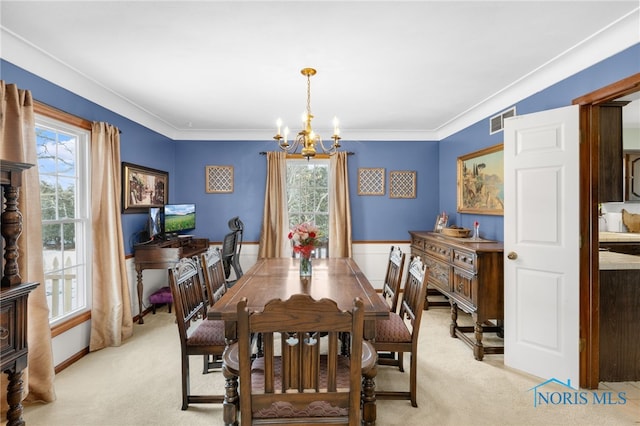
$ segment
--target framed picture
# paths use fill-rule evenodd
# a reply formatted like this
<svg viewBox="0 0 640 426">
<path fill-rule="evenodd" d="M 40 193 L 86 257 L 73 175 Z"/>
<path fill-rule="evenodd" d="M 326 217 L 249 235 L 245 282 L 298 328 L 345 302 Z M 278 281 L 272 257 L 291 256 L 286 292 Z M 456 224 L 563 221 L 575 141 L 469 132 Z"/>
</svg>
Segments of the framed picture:
<svg viewBox="0 0 640 426">
<path fill-rule="evenodd" d="M 443 229 L 447 227 L 448 223 L 448 217 L 447 213 L 443 211 L 443 212 L 436 217 L 436 220 L 433 231 L 438 233 L 442 232 Z"/>
<path fill-rule="evenodd" d="M 358 168 L 358 195 L 385 195 L 385 168 Z"/>
<path fill-rule="evenodd" d="M 122 162 L 122 205 L 123 213 L 136 213 L 147 212 L 150 207 L 163 207 L 168 201 L 168 173 L 163 171 L 150 168 L 129 163 Z"/>
<path fill-rule="evenodd" d="M 389 198 L 416 198 L 416 171 L 391 171 L 389 178 Z"/>
<path fill-rule="evenodd" d="M 234 170 L 233 166 L 206 166 L 205 177 L 206 187 L 205 189 L 206 193 L 233 193 L 234 189 Z"/>
<path fill-rule="evenodd" d="M 492 215 L 504 215 L 504 168 L 503 161 L 504 155 L 503 144 L 498 144 L 457 158 L 457 211 L 463 213 L 470 213 Z"/>
</svg>

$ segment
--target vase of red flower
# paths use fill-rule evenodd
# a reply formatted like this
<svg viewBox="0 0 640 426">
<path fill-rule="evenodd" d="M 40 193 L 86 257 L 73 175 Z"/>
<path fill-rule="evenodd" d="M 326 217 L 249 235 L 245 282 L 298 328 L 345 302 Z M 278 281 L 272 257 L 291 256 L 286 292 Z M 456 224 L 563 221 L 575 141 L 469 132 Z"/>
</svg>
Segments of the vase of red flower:
<svg viewBox="0 0 640 426">
<path fill-rule="evenodd" d="M 300 277 L 308 277 L 312 276 L 312 264 L 311 260 L 314 249 L 319 243 L 319 232 L 317 227 L 310 223 L 303 223 L 293 227 L 287 237 L 292 240 L 294 253 L 299 254 L 300 260 Z"/>
</svg>

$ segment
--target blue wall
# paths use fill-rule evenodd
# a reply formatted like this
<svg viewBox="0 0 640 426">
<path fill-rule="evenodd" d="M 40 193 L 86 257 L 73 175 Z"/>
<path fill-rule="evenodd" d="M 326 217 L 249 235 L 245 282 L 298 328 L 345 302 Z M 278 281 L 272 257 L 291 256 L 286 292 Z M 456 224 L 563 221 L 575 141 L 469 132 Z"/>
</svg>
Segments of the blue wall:
<svg viewBox="0 0 640 426">
<path fill-rule="evenodd" d="M 66 112 L 90 121 L 107 122 L 119 128 L 121 132 L 121 160 L 169 172 L 170 188 L 175 185 L 174 161 L 175 145 L 170 139 L 73 93 L 49 82 L 4 60 L 0 60 L 1 79 L 10 84 L 17 84 L 19 88 L 31 90 L 34 99 Z M 146 226 L 146 215 L 140 214 L 123 214 L 122 218 L 125 252 L 132 253 L 131 242 L 136 233 Z"/>
<path fill-rule="evenodd" d="M 475 220 L 480 221 L 480 232 L 483 237 L 503 241 L 503 216 L 460 214 L 456 213 L 456 169 L 457 157 L 490 146 L 503 142 L 503 132 L 489 136 L 489 117 L 499 113 L 510 106 L 505 107 L 489 115 L 484 119 L 440 141 L 439 174 L 439 208 L 450 213 L 450 222 L 470 228 Z M 517 116 L 570 105 L 574 99 L 629 76 L 640 72 L 640 43 L 626 50 L 586 69 L 535 94 L 516 103 Z"/>
<path fill-rule="evenodd" d="M 259 238 L 265 185 L 266 159 L 260 152 L 274 149 L 275 143 L 270 139 L 263 142 L 243 141 L 218 142 L 196 141 L 173 141 L 159 134 L 7 62 L 1 59 L 2 80 L 32 91 L 34 99 L 88 120 L 109 122 L 121 130 L 121 160 L 169 172 L 169 199 L 170 203 L 193 202 L 197 203 L 197 229 L 192 233 L 220 242 L 228 231 L 227 220 L 238 214 L 245 224 L 245 241 L 257 242 Z M 503 220 L 501 216 L 456 214 L 456 161 L 459 156 L 502 142 L 502 133 L 489 136 L 487 119 L 505 108 L 439 142 L 343 141 L 343 148 L 356 154 L 349 157 L 349 175 L 354 241 L 408 241 L 408 230 L 432 229 L 437 213 L 444 210 L 450 213 L 450 223 L 470 227 L 474 220 L 480 221 L 482 237 L 503 240 Z M 517 103 L 517 115 L 570 105 L 575 98 L 640 71 L 640 48 L 639 44 Z M 205 169 L 207 165 L 234 165 L 234 192 L 230 194 L 206 194 L 205 189 Z M 417 199 L 390 199 L 388 195 L 388 173 L 395 170 L 417 170 Z M 386 173 L 386 192 L 384 196 L 357 196 L 357 170 L 362 167 L 384 168 Z M 133 236 L 145 226 L 146 214 L 124 214 L 123 229 L 127 253 L 131 253 Z"/>
<path fill-rule="evenodd" d="M 432 228 L 438 209 L 438 142 L 365 142 L 343 141 L 343 149 L 354 153 L 348 159 L 353 232 L 351 237 L 356 241 L 408 241 L 408 229 Z M 240 216 L 245 225 L 245 241 L 259 241 L 265 190 L 266 158 L 259 152 L 277 149 L 275 141 L 261 142 L 239 141 L 228 142 L 176 141 L 176 184 L 170 191 L 170 199 L 174 202 L 195 202 L 197 206 L 197 229 L 193 233 L 219 242 L 229 230 L 227 220 L 234 216 Z M 394 170 L 417 170 L 417 199 L 390 199 L 388 195 L 388 174 Z M 357 196 L 357 172 L 360 167 L 385 168 L 387 189 L 385 196 Z M 209 194 L 205 192 L 205 169 L 206 165 L 234 166 L 234 192 L 230 194 Z"/>
</svg>

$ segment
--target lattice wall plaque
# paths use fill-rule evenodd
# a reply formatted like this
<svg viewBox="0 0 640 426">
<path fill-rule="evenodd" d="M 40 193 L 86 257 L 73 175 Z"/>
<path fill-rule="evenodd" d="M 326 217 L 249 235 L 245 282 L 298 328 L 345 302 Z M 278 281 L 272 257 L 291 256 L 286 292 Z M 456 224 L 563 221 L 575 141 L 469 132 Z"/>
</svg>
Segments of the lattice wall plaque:
<svg viewBox="0 0 640 426">
<path fill-rule="evenodd" d="M 416 198 L 416 171 L 391 171 L 389 179 L 390 180 L 389 185 L 390 190 L 389 194 L 390 198 Z"/>
<path fill-rule="evenodd" d="M 233 166 L 206 166 L 206 174 L 205 178 L 206 184 L 206 193 L 232 193 L 234 189 L 233 182 L 233 172 L 234 174 Z"/>
<path fill-rule="evenodd" d="M 385 168 L 358 168 L 358 195 L 385 195 Z"/>
</svg>

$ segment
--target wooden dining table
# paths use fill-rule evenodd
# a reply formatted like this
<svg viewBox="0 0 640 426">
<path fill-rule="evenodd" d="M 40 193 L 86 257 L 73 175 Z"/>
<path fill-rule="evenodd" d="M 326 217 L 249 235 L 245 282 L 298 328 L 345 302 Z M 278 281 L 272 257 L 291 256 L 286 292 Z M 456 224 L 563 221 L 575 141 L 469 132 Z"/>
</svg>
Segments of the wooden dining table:
<svg viewBox="0 0 640 426">
<path fill-rule="evenodd" d="M 265 258 L 257 261 L 207 312 L 208 319 L 225 320 L 225 336 L 229 345 L 237 340 L 236 325 L 237 316 L 236 307 L 239 301 L 246 297 L 248 310 L 261 311 L 267 302 L 273 299 L 288 299 L 295 294 L 307 294 L 317 300 L 327 298 L 335 301 L 341 310 L 352 310 L 354 298 L 359 297 L 364 303 L 364 339 L 375 341 L 376 321 L 387 319 L 389 315 L 389 309 L 352 258 L 335 258 L 313 259 L 313 272 L 311 277 L 303 278 L 299 277 L 299 259 L 287 258 Z M 374 425 L 376 416 L 375 395 L 365 393 L 363 400 L 363 425 Z M 224 410 L 225 424 L 236 424 L 235 411 L 230 405 L 236 404 L 237 393 L 232 392 Z M 370 382 L 372 392 L 376 372 L 374 371 L 364 378 Z"/>
</svg>

